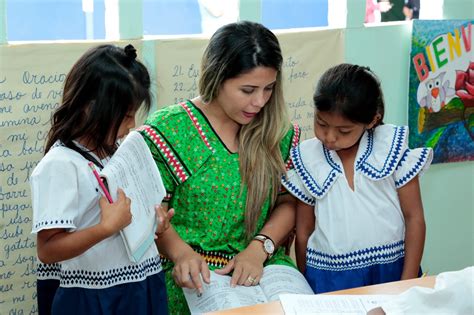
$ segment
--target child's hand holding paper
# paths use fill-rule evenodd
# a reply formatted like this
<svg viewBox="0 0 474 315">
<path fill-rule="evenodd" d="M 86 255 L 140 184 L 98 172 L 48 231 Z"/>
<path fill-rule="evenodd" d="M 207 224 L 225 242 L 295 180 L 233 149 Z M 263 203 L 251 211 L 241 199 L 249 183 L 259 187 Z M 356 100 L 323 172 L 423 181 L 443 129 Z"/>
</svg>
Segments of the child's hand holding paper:
<svg viewBox="0 0 474 315">
<path fill-rule="evenodd" d="M 167 206 L 163 207 L 162 205 L 155 206 L 155 207 L 157 222 L 157 228 L 155 234 L 155 239 L 156 239 L 170 227 L 170 222 L 175 213 L 173 208 L 172 208 L 168 211 L 167 212 L 168 207 Z"/>
</svg>

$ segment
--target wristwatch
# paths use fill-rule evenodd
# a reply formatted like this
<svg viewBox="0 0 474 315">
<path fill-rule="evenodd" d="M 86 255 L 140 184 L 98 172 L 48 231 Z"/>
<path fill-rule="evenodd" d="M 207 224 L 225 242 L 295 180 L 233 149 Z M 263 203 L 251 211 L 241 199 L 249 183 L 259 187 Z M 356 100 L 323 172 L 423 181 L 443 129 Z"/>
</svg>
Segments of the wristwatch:
<svg viewBox="0 0 474 315">
<path fill-rule="evenodd" d="M 270 258 L 273 256 L 275 249 L 275 245 L 272 239 L 269 237 L 263 234 L 257 234 L 256 236 L 255 234 L 254 240 L 256 240 L 262 242 L 264 252 L 267 254 L 268 258 Z"/>
</svg>

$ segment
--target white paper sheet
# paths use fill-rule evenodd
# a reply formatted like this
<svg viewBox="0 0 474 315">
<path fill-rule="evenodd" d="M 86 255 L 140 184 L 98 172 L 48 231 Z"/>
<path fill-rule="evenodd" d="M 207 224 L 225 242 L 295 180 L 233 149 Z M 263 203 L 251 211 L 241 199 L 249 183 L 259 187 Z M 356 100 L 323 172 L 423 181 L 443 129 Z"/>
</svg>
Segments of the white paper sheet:
<svg viewBox="0 0 474 315">
<path fill-rule="evenodd" d="M 264 303 L 277 299 L 279 294 L 286 293 L 311 294 L 312 290 L 302 274 L 296 269 L 288 266 L 274 265 L 264 267 L 264 272 L 259 285 L 247 287 L 245 286 L 237 286 L 233 288 L 230 285 L 231 276 L 225 275 L 219 275 L 211 271 L 211 284 L 204 284 L 202 296 L 198 297 L 196 290 L 182 288 L 191 313 L 198 314 L 222 310 L 231 308 L 247 306 Z"/>
<path fill-rule="evenodd" d="M 275 301 L 279 299 L 279 295 L 284 293 L 289 294 L 313 294 L 313 291 L 302 274 L 298 271 L 296 269 L 281 265 L 270 265 L 264 268 L 264 275 L 260 281 L 260 285 L 267 296 L 268 301 Z"/>
<path fill-rule="evenodd" d="M 117 188 L 121 188 L 132 201 L 131 206 L 132 220 L 131 224 L 124 228 L 121 233 L 131 260 L 137 262 L 154 241 L 154 233 L 156 226 L 156 216 L 154 206 L 160 204 L 166 193 L 160 174 L 151 154 L 142 136 L 137 132 L 133 130 L 125 139 L 101 172 L 101 173 L 107 180 L 112 198 L 113 200 L 117 200 Z"/>
<path fill-rule="evenodd" d="M 368 311 L 379 306 L 394 297 L 391 295 L 308 295 L 282 294 L 280 297 L 281 303 L 285 314 L 303 314 L 307 315 L 314 314 L 337 314 L 366 315 Z"/>
</svg>

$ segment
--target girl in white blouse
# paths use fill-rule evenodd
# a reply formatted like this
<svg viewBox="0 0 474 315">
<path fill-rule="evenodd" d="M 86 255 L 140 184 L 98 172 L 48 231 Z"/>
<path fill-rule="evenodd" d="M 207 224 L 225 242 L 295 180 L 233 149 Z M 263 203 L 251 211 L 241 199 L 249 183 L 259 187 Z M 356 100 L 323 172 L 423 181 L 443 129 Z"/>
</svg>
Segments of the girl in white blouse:
<svg viewBox="0 0 474 315">
<path fill-rule="evenodd" d="M 119 189 L 117 201 L 110 204 L 101 196 L 99 184 L 88 165 L 90 160 L 99 167 L 105 164 L 116 149 L 117 140 L 125 136 L 135 125 L 135 113 L 143 104 L 148 110 L 150 106 L 150 79 L 147 69 L 136 58 L 136 49 L 131 45 L 121 48 L 111 45 L 102 45 L 90 49 L 76 62 L 67 76 L 64 88 L 62 104 L 54 114 L 45 149 L 46 153 L 31 175 L 30 182 L 32 190 L 33 220 L 32 233 L 37 233 L 37 251 L 40 262 L 37 269 L 39 312 L 57 314 L 167 314 L 167 298 L 160 258 L 155 244 L 151 245 L 138 262 L 132 262 L 129 258 L 119 231 L 131 222 L 130 199 Z M 59 282 L 59 289 L 54 285 L 54 281 Z"/>
<path fill-rule="evenodd" d="M 316 137 L 303 142 L 291 152 L 294 167 L 283 180 L 283 184 L 298 200 L 296 227 L 296 262 L 315 292 L 319 293 L 417 277 L 421 271 L 420 267 L 425 237 L 425 223 L 418 179 L 419 173 L 428 167 L 432 159 L 432 150 L 426 148 L 408 149 L 408 128 L 383 124 L 384 102 L 379 80 L 369 68 L 348 64 L 341 64 L 326 71 L 321 78 L 314 94 L 315 112 L 314 128 Z"/>
</svg>

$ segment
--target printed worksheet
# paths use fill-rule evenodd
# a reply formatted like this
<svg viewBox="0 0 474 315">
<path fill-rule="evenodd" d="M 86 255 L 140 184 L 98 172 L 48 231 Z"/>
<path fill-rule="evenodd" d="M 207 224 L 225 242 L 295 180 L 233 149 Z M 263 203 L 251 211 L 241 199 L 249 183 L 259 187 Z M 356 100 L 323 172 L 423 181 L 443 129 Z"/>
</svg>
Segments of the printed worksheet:
<svg viewBox="0 0 474 315">
<path fill-rule="evenodd" d="M 279 295 L 284 293 L 307 294 L 312 294 L 313 292 L 303 275 L 296 269 L 292 267 L 280 265 L 272 265 L 264 267 L 264 272 L 259 284 L 255 286 L 237 286 L 233 288 L 230 285 L 231 276 L 221 275 L 211 272 L 211 280 L 210 284 L 204 284 L 203 292 L 202 296 L 198 296 L 196 290 L 182 288 L 192 314 L 200 314 L 215 311 L 264 303 L 271 301 L 278 300 Z"/>
<path fill-rule="evenodd" d="M 117 201 L 117 189 L 120 187 L 131 200 L 131 204 L 132 222 L 121 231 L 130 259 L 135 262 L 139 260 L 150 246 L 154 243 L 154 233 L 156 226 L 156 221 L 155 206 L 160 204 L 166 193 L 160 174 L 151 154 L 143 138 L 137 131 L 133 131 L 126 137 L 112 157 L 102 170 L 101 174 L 107 181 L 112 199 Z"/>
<path fill-rule="evenodd" d="M 391 295 L 320 295 L 322 294 L 315 295 L 283 294 L 279 296 L 285 314 L 303 314 L 307 315 L 314 314 L 335 314 L 366 315 L 368 311 L 380 306 L 381 304 L 391 300 L 395 296 Z"/>
</svg>

